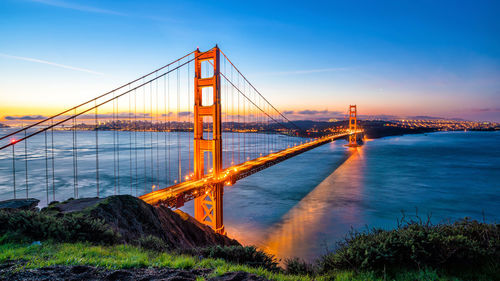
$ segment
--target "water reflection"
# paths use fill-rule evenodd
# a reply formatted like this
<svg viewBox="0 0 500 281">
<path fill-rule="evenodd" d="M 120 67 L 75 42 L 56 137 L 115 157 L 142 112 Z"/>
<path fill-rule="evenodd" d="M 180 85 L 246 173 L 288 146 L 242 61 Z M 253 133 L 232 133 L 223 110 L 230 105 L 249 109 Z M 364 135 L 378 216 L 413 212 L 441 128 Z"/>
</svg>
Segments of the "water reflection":
<svg viewBox="0 0 500 281">
<path fill-rule="evenodd" d="M 432 221 L 436 223 L 449 219 L 454 220 L 465 217 L 493 222 L 499 221 L 500 205 L 499 181 L 500 169 L 500 150 L 498 144 L 500 140 L 500 132 L 448 133 L 402 136 L 368 141 L 346 160 L 345 155 L 347 150 L 341 141 L 309 151 L 239 182 L 225 193 L 225 224 L 229 234 L 244 244 L 253 244 L 281 258 L 295 256 L 311 260 L 322 255 L 327 248 L 331 250 L 351 229 L 360 230 L 370 227 L 394 228 L 402 210 L 409 216 L 415 215 L 415 209 L 422 216 L 432 215 Z"/>
<path fill-rule="evenodd" d="M 327 225 L 333 228 L 328 228 L 330 232 L 337 227 L 343 225 L 358 225 L 363 224 L 359 202 L 362 196 L 362 180 L 364 163 L 362 148 L 352 149 L 352 150 L 341 165 L 329 176 L 317 186 L 284 216 L 279 223 L 272 226 L 268 231 L 261 248 L 267 252 L 282 258 L 298 256 L 311 260 L 322 250 L 330 245 L 317 240 L 326 238 L 321 235 Z"/>
</svg>

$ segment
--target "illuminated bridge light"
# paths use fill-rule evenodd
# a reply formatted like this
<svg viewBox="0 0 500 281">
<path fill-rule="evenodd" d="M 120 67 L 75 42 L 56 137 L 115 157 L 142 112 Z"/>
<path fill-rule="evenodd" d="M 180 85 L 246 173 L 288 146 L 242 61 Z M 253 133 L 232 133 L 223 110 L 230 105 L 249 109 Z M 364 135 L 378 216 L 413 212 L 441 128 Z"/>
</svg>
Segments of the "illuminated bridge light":
<svg viewBox="0 0 500 281">
<path fill-rule="evenodd" d="M 273 141 L 272 146 L 262 146 L 260 138 L 256 138 L 256 144 L 247 144 L 245 138 L 242 143 L 234 143 L 234 138 L 231 146 L 242 146 L 243 150 L 247 147 L 255 148 L 255 152 L 248 152 L 244 150 L 242 161 L 240 161 L 240 152 L 238 149 L 238 164 L 235 164 L 234 153 L 232 160 L 222 154 L 225 143 L 222 142 L 222 131 L 232 131 L 233 138 L 235 133 L 240 132 L 240 133 L 265 131 L 266 127 L 256 129 L 252 123 L 244 122 L 240 124 L 241 128 L 232 128 L 222 127 L 222 115 L 232 111 L 228 109 L 223 112 L 216 110 L 204 110 L 202 103 L 194 102 L 194 111 L 202 114 L 198 117 L 211 117 L 212 121 L 211 123 L 213 138 L 209 140 L 203 139 L 204 126 L 203 125 L 203 118 L 195 118 L 193 123 L 188 119 L 187 124 L 194 124 L 195 126 L 187 125 L 187 127 L 170 128 L 170 117 L 165 116 L 169 123 L 168 132 L 184 131 L 186 129 L 193 133 L 195 144 L 193 148 L 195 157 L 193 157 L 193 170 L 198 172 L 193 174 L 190 166 L 189 172 L 181 169 L 180 162 L 178 166 L 179 172 L 178 177 L 172 177 L 163 189 L 158 185 L 150 183 L 151 188 L 154 192 L 142 195 L 140 198 L 150 204 L 164 204 L 174 207 L 178 207 L 186 201 L 194 199 L 195 206 L 195 219 L 212 227 L 218 233 L 223 234 L 225 233 L 222 221 L 222 209 L 223 187 L 233 185 L 239 180 L 278 163 L 315 147 L 346 136 L 350 134 L 362 133 L 362 131 L 356 128 L 348 130 L 341 129 L 338 127 L 323 131 L 326 132 L 335 132 L 335 134 L 318 137 L 311 137 L 310 132 L 299 133 L 289 129 L 285 129 L 280 126 L 273 130 L 274 123 L 268 124 L 269 134 L 265 135 L 269 138 L 261 141 L 267 141 L 266 145 L 271 145 L 270 141 Z M 216 47 L 206 52 L 201 52 L 197 50 L 187 55 L 187 59 L 194 54 L 193 62 L 195 75 L 190 77 L 194 78 L 194 94 L 195 100 L 199 101 L 203 97 L 202 90 L 205 87 L 212 87 L 214 99 L 213 98 L 214 107 L 221 108 L 223 104 L 221 101 L 222 88 L 219 82 L 227 80 L 228 83 L 232 84 L 228 77 L 225 76 L 225 68 L 220 68 L 222 59 L 225 67 L 225 62 L 230 60 Z M 213 61 L 213 80 L 209 77 L 201 78 L 201 63 L 206 60 Z M 124 124 L 119 120 L 117 128 L 116 121 L 108 124 L 107 126 L 112 129 L 119 130 L 127 129 L 119 126 L 135 126 L 130 120 L 126 120 Z M 203 155 L 206 151 L 210 151 L 212 156 L 212 164 L 205 166 L 205 161 Z M 144 129 L 153 132 L 157 130 L 168 131 L 163 125 L 158 124 Z M 5 140 L 12 147 L 19 142 L 27 138 L 16 139 L 14 134 L 12 134 L 13 139 Z M 292 139 L 286 138 L 283 143 L 281 136 L 294 136 L 296 135 L 304 137 Z M 259 109 L 266 113 L 265 109 L 272 107 L 266 106 Z M 244 108 L 254 102 L 250 100 L 249 103 L 243 104 Z M 319 132 L 316 128 L 311 131 L 315 135 Z M 232 163 L 225 170 L 224 166 L 228 162 Z M 94 129 L 93 124 L 83 128 Z M 182 172 L 186 173 L 184 177 L 185 181 L 182 183 Z M 152 88 L 154 79 L 149 82 L 149 86 Z M 99 172 L 98 163 L 97 159 L 96 167 L 96 171 Z M 184 159 L 179 153 L 179 161 Z M 74 157 L 78 157 L 75 149 L 74 151 Z M 99 182 L 99 176 L 98 174 L 95 181 Z M 276 132 L 276 144 L 273 137 Z M 268 149 L 269 153 L 265 155 L 265 149 Z M 180 147 L 180 139 L 178 138 L 178 147 Z M 99 196 L 99 185 L 97 185 L 97 191 Z M 152 99 L 152 89 L 151 91 L 151 104 L 153 104 Z M 99 151 L 96 143 L 96 153 Z M 188 63 L 188 71 L 192 71 L 191 70 Z M 153 154 L 151 154 L 151 159 L 153 162 Z M 232 85 L 235 89 L 239 86 Z M 74 158 L 74 163 L 77 163 L 76 158 Z M 188 106 L 192 105 L 192 99 Z M 64 127 L 65 130 L 72 127 Z M 113 97 L 112 101 L 118 100 Z M 151 118 L 154 114 L 150 112 Z M 238 135 L 238 142 L 241 142 Z M 257 126 L 261 122 L 256 122 Z M 405 121 L 405 125 L 413 125 L 406 123 Z M 151 147 L 154 149 L 152 141 Z M 188 147 L 190 152 L 192 147 Z M 157 163 L 157 167 L 162 167 Z M 238 79 L 242 76 L 241 72 Z M 119 157 L 116 161 L 120 162 Z M 156 73 L 159 79 L 158 71 Z M 164 88 L 170 88 L 170 85 Z M 186 120 L 184 120 L 177 120 L 182 122 Z M 14 169 L 16 163 L 14 160 Z M 147 95 L 144 94 L 145 100 Z M 147 86 L 143 88 L 147 90 Z M 267 115 L 272 119 L 271 115 Z M 157 162 L 159 158 L 157 154 Z"/>
</svg>

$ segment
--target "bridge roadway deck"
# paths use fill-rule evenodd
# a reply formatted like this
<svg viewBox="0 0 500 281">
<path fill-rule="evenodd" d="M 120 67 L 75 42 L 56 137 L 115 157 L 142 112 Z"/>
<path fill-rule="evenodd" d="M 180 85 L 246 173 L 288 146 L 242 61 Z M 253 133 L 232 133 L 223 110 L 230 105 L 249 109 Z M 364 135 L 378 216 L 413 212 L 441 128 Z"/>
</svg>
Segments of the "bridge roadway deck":
<svg viewBox="0 0 500 281">
<path fill-rule="evenodd" d="M 327 143 L 347 136 L 354 133 L 345 132 L 318 138 L 314 140 L 264 156 L 224 169 L 218 177 L 208 173 L 204 178 L 196 180 L 188 180 L 184 182 L 148 193 L 139 197 L 147 203 L 154 205 L 162 204 L 171 207 L 180 207 L 186 202 L 193 199 L 206 192 L 215 184 L 232 185 L 237 181 L 292 157 Z"/>
</svg>

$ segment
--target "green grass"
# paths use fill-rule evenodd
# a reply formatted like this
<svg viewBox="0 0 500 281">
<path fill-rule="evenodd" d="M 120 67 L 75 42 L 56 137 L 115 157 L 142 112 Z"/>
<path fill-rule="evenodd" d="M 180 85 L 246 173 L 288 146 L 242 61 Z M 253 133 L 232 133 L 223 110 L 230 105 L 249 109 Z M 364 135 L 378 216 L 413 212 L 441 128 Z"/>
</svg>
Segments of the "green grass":
<svg viewBox="0 0 500 281">
<path fill-rule="evenodd" d="M 0 245 L 0 264 L 10 260 L 24 260 L 26 263 L 16 270 L 40 268 L 57 265 L 87 265 L 111 269 L 119 269 L 149 267 L 163 267 L 181 269 L 208 268 L 214 270 L 210 277 L 221 275 L 228 272 L 241 271 L 254 273 L 272 280 L 311 280 L 303 276 L 288 276 L 281 273 L 273 273 L 260 268 L 254 268 L 243 265 L 237 265 L 229 263 L 219 259 L 205 259 L 199 260 L 194 257 L 183 255 L 176 255 L 168 253 L 159 253 L 128 245 L 102 246 L 83 243 L 63 243 L 59 244 L 51 243 L 44 243 L 41 245 L 32 245 L 6 244 Z"/>
<path fill-rule="evenodd" d="M 200 259 L 190 256 L 156 252 L 133 246 L 127 245 L 101 246 L 83 242 L 77 243 L 53 243 L 45 242 L 41 245 L 0 244 L 0 264 L 12 260 L 22 260 L 26 262 L 15 270 L 32 269 L 56 265 L 87 265 L 110 269 L 119 269 L 149 267 L 163 267 L 181 269 L 207 268 L 214 270 L 206 277 L 201 276 L 196 280 L 203 280 L 229 272 L 242 271 L 255 274 L 271 280 L 284 281 L 313 280 L 365 280 L 369 281 L 386 280 L 383 275 L 377 275 L 373 272 L 357 273 L 353 271 L 346 271 L 332 272 L 327 275 L 314 277 L 294 275 L 289 275 L 269 271 L 262 268 L 256 268 L 243 265 L 233 264 L 220 259 Z M 420 271 L 408 271 L 392 276 L 389 280 L 441 280 L 445 281 L 458 280 L 451 277 L 441 276 L 434 270 L 422 270 Z"/>
</svg>

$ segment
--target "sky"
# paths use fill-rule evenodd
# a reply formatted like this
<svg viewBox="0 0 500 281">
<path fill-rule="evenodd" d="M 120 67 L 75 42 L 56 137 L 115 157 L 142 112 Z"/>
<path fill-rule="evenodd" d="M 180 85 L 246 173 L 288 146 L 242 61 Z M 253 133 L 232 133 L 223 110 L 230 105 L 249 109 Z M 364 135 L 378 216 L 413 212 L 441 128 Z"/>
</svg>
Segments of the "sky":
<svg viewBox="0 0 500 281">
<path fill-rule="evenodd" d="M 161 1 L 1 0 L 0 5 L 0 121 L 7 116 L 46 115 L 60 111 L 112 89 L 165 64 L 195 49 L 206 50 L 217 44 L 270 102 L 288 115 L 308 119 L 323 117 L 346 111 L 349 104 L 357 104 L 359 114 L 366 116 L 432 116 L 480 121 L 500 121 L 500 1 L 279 1 Z"/>
</svg>

